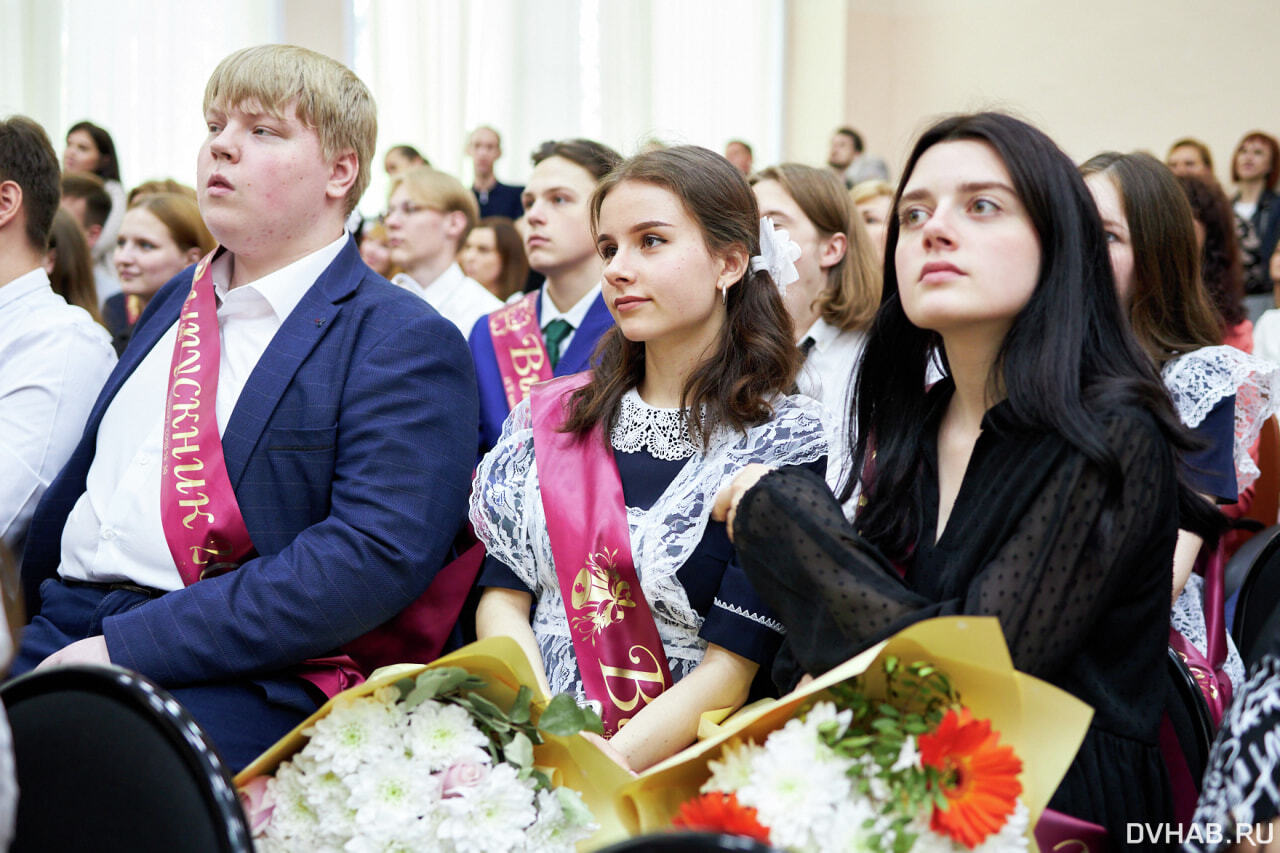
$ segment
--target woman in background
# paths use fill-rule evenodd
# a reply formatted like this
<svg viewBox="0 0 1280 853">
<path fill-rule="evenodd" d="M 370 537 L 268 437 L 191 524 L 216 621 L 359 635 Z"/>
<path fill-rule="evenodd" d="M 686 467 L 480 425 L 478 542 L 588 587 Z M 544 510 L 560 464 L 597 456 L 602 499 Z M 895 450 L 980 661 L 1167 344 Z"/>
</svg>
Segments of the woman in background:
<svg viewBox="0 0 1280 853">
<path fill-rule="evenodd" d="M 1233 154 L 1231 177 L 1238 190 L 1231 201 L 1238 221 L 1238 232 L 1241 236 L 1246 292 L 1250 294 L 1265 294 L 1271 289 L 1266 265 L 1280 238 L 1280 196 L 1276 191 L 1280 175 L 1280 145 L 1274 137 L 1261 131 L 1252 131 L 1243 137 Z"/>
<path fill-rule="evenodd" d="M 1246 352 L 1253 352 L 1253 326 L 1243 304 L 1244 289 L 1242 264 L 1231 205 L 1216 182 L 1192 176 L 1181 176 L 1177 179 L 1190 204 L 1200 260 L 1201 281 L 1219 318 L 1222 334 L 1218 342 L 1233 346 Z"/>
<path fill-rule="evenodd" d="M 110 254 L 115 247 L 116 235 L 123 220 L 126 208 L 126 195 L 122 185 L 114 141 L 106 130 L 88 121 L 81 121 L 72 126 L 67 134 L 63 158 L 64 170 L 68 172 L 89 172 L 101 178 L 111 199 L 111 210 L 93 250 L 94 262 L 110 263 Z"/>
<path fill-rule="evenodd" d="M 468 234 L 459 255 L 459 262 L 465 274 L 480 283 L 501 300 L 505 301 L 523 289 L 529 270 L 521 236 L 510 219 L 496 216 L 482 218 Z"/>
<path fill-rule="evenodd" d="M 859 183 L 849 190 L 850 196 L 875 247 L 879 253 L 882 263 L 884 259 L 885 242 L 895 189 L 892 185 L 885 181 L 877 179 Z"/>
<path fill-rule="evenodd" d="M 138 318 L 150 300 L 165 283 L 215 248 L 216 243 L 203 222 L 196 203 L 181 194 L 158 194 L 145 197 L 127 212 L 117 237 L 114 263 L 123 291 L 107 301 L 103 309 L 104 319 L 118 354 L 124 352 Z"/>
</svg>

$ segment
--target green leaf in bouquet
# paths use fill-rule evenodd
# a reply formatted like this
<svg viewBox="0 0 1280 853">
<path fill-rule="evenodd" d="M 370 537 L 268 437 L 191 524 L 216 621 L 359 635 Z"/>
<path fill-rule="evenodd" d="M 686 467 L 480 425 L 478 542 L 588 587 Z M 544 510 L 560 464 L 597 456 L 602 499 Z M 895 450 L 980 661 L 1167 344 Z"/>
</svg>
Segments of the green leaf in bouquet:
<svg viewBox="0 0 1280 853">
<path fill-rule="evenodd" d="M 530 771 L 530 776 L 535 782 L 535 786 L 536 790 L 544 790 L 552 787 L 550 778 L 541 770 L 534 768 Z"/>
<path fill-rule="evenodd" d="M 598 713 L 592 708 L 588 707 L 583 709 L 585 724 L 582 730 L 587 731 L 603 736 L 604 730 L 602 719 Z"/>
<path fill-rule="evenodd" d="M 531 705 L 532 693 L 529 687 L 521 685 L 514 700 L 509 717 L 510 721 L 515 724 L 524 724 L 530 722 L 531 716 Z"/>
<path fill-rule="evenodd" d="M 565 786 L 555 789 L 555 795 L 565 815 L 574 826 L 583 826 L 594 822 L 594 816 L 585 804 L 577 791 Z"/>
<path fill-rule="evenodd" d="M 494 703 L 479 694 L 473 693 L 468 693 L 467 695 L 473 710 L 483 715 L 486 719 L 499 720 L 506 724 L 509 719 L 508 715 Z"/>
<path fill-rule="evenodd" d="M 531 770 L 533 763 L 533 745 L 529 738 L 521 732 L 517 732 L 506 745 L 504 749 L 504 756 L 508 762 L 523 770 Z"/>
<path fill-rule="evenodd" d="M 418 689 L 431 691 L 429 698 L 434 698 L 460 688 L 474 677 L 467 670 L 456 667 L 438 667 L 426 670 L 418 675 L 416 682 Z"/>
<path fill-rule="evenodd" d="M 571 695 L 562 693 L 555 696 L 549 703 L 539 719 L 538 728 L 553 735 L 562 736 L 569 736 L 585 730 L 588 724 L 587 716 Z"/>
<path fill-rule="evenodd" d="M 897 833 L 895 837 L 893 849 L 895 853 L 908 853 L 913 847 L 917 839 L 918 834 L 903 830 Z"/>
<path fill-rule="evenodd" d="M 902 712 L 896 707 L 887 703 L 879 703 L 877 710 L 882 716 L 894 719 L 898 719 L 902 717 Z"/>
</svg>

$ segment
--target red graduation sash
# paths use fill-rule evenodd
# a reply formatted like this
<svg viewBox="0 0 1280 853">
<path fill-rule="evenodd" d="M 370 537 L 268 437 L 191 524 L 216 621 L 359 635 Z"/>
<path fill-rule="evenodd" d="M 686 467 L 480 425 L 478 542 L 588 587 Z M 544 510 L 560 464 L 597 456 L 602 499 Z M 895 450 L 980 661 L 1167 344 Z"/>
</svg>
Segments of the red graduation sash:
<svg viewBox="0 0 1280 853">
<path fill-rule="evenodd" d="M 193 285 L 181 308 L 166 395 L 161 477 L 161 520 L 167 543 L 185 585 L 237 568 L 254 549 L 228 477 L 216 415 L 216 398 L 220 360 L 220 341 L 211 271 L 212 261 L 221 249 L 203 258 L 194 273 Z"/>
<path fill-rule="evenodd" d="M 512 410 L 526 397 L 534 384 L 552 379 L 553 373 L 537 319 L 537 303 L 541 291 L 534 291 L 516 302 L 491 313 L 488 318 L 490 333 L 508 407 Z"/>
<path fill-rule="evenodd" d="M 578 664 L 588 698 L 602 703 L 605 735 L 610 738 L 641 709 L 673 684 L 657 626 L 645 598 L 634 566 L 622 487 L 614 456 L 604 441 L 600 427 L 587 438 L 558 431 L 567 419 L 565 406 L 571 392 L 591 381 L 587 372 L 534 385 L 530 397 L 533 437 L 542 500 L 551 547 Z"/>
<path fill-rule="evenodd" d="M 185 586 L 235 569 L 252 556 L 254 548 L 228 476 L 216 416 L 216 398 L 220 361 L 220 339 L 211 269 L 212 261 L 226 249 L 220 247 L 201 260 L 194 273 L 192 287 L 181 309 L 168 383 L 162 444 L 161 495 L 161 519 L 166 541 Z M 353 661 L 344 654 L 304 661 L 298 674 L 331 696 L 363 680 Z"/>
</svg>

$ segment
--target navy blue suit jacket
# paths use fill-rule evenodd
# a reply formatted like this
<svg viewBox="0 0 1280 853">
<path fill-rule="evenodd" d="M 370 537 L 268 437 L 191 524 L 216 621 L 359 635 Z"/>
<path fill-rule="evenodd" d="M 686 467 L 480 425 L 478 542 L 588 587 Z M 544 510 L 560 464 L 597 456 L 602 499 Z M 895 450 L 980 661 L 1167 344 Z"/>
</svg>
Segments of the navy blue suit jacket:
<svg viewBox="0 0 1280 853">
<path fill-rule="evenodd" d="M 465 516 L 477 423 L 475 379 L 467 347 L 459 332 L 418 297 L 381 279 L 362 262 L 351 240 L 305 294 L 277 332 L 249 378 L 222 436 L 228 475 L 258 555 L 237 570 L 167 594 L 104 621 L 104 634 L 112 660 L 170 686 L 272 673 L 332 651 L 390 619 L 422 593 L 445 560 Z M 57 573 L 62 530 L 73 504 L 83 494 L 102 416 L 122 384 L 177 317 L 194 273 L 190 267 L 158 292 L 138 322 L 133 339 L 94 405 L 79 447 L 44 496 L 33 519 L 21 570 L 30 613 L 38 612 L 38 584 Z"/>
<path fill-rule="evenodd" d="M 495 446 L 500 437 L 503 423 L 510 413 L 486 316 L 479 319 L 470 334 L 469 343 L 476 370 L 479 392 L 480 418 L 480 450 L 482 454 Z M 592 303 L 553 372 L 555 376 L 571 375 L 588 369 L 590 358 L 601 336 L 613 326 L 613 321 L 601 293 Z M 536 309 L 541 320 L 541 290 Z"/>
</svg>

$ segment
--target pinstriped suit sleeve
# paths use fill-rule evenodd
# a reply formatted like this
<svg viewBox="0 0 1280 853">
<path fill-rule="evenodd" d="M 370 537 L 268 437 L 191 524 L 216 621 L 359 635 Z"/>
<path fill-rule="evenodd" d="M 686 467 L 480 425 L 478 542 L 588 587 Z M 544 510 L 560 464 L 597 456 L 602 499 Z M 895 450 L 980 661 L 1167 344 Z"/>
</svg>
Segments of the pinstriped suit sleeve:
<svg viewBox="0 0 1280 853">
<path fill-rule="evenodd" d="M 106 620 L 104 630 L 112 660 L 170 686 L 279 670 L 330 652 L 391 618 L 424 591 L 443 561 L 464 518 L 478 427 L 476 383 L 467 346 L 455 327 L 415 298 L 410 303 L 373 288 L 382 301 L 343 309 L 355 317 L 323 339 L 292 379 L 251 454 L 236 494 L 260 556 L 230 574 L 196 583 Z"/>
</svg>

